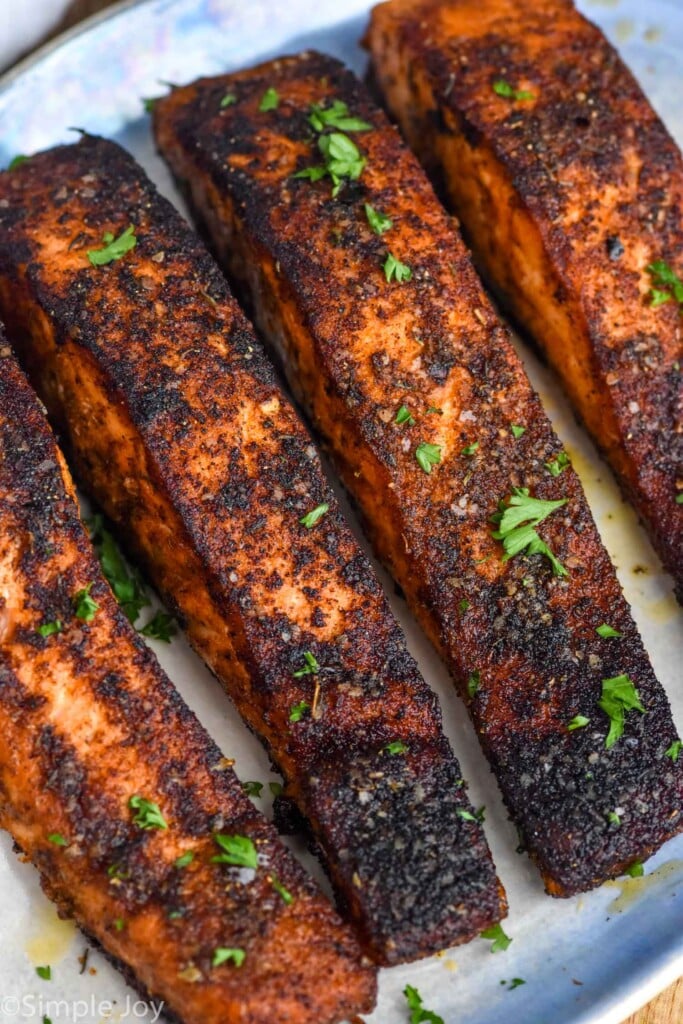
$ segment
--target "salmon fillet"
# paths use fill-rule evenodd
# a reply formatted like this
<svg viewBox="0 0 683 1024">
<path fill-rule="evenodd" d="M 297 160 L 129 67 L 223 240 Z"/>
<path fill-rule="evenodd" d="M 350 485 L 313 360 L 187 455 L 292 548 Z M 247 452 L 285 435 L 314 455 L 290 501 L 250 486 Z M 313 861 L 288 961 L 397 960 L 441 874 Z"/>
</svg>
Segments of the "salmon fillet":
<svg viewBox="0 0 683 1024">
<path fill-rule="evenodd" d="M 554 366 L 575 408 L 614 471 L 628 500 L 634 505 L 683 601 L 683 506 L 683 414 L 681 313 L 683 305 L 683 158 L 635 80 L 599 30 L 577 12 L 570 0 L 541 0 L 524 6 L 512 0 L 398 0 L 375 7 L 367 37 L 376 79 L 407 140 L 434 177 L 463 224 L 479 267 L 506 307 Z"/>
<path fill-rule="evenodd" d="M 375 548 L 403 589 L 410 606 L 451 669 L 523 838 L 553 895 L 566 895 L 590 888 L 652 851 L 682 827 L 683 766 L 665 754 L 677 737 L 665 694 L 656 680 L 574 471 L 566 465 L 557 439 L 471 266 L 467 252 L 416 161 L 355 78 L 329 57 L 305 54 L 174 90 L 154 107 L 157 142 L 245 297 L 264 336 L 282 353 L 290 382 L 335 456 L 344 482 L 359 504 Z M 609 716 L 598 704 L 621 676 L 636 686 L 645 711 L 626 713 L 624 737 L 608 745 Z M 509 530 L 511 516 L 526 509 L 547 513 L 537 531 Z M 514 558 L 494 535 L 506 528 L 506 545 L 527 538 Z M 605 623 L 621 635 L 607 639 L 595 631 Z M 279 104 L 264 111 L 263 97 L 275 92 Z M 324 178 L 308 170 L 324 164 Z"/>
<path fill-rule="evenodd" d="M 44 414 L 2 336 L 0 340 L 0 823 L 39 870 L 45 892 L 95 940 L 141 991 L 164 1001 L 167 1010 L 185 1024 L 333 1023 L 374 1005 L 375 977 L 352 935 L 243 792 L 239 780 L 129 624 L 106 584 L 80 521 L 72 483 Z M 225 850 L 220 837 L 236 837 L 256 869 L 213 862 Z M 287 902 L 274 887 L 272 878 L 291 895 Z M 219 964 L 219 950 L 233 950 L 232 957 Z"/>
<path fill-rule="evenodd" d="M 357 927 L 369 954 L 385 964 L 422 956 L 476 935 L 503 914 L 504 901 L 484 836 L 468 801 L 460 768 L 443 733 L 437 700 L 420 675 L 370 565 L 345 523 L 323 475 L 315 449 L 216 266 L 189 228 L 122 149 L 102 139 L 85 138 L 78 144 L 38 155 L 0 179 L 0 302 L 35 384 L 69 444 L 78 474 L 116 525 L 185 628 L 195 648 L 222 681 L 249 727 L 260 737 L 285 780 L 285 792 L 309 824 L 342 906 Z M 111 244 L 123 254 L 102 265 L 93 265 L 88 255 Z"/>
</svg>

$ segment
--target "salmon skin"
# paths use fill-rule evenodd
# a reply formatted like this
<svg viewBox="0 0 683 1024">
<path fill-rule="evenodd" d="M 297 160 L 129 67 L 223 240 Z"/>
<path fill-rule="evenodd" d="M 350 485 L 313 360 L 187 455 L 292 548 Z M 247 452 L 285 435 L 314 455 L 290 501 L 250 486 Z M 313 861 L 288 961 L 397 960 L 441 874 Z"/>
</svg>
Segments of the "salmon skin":
<svg viewBox="0 0 683 1024">
<path fill-rule="evenodd" d="M 260 737 L 285 779 L 286 791 L 308 823 L 343 908 L 356 925 L 369 954 L 385 964 L 422 956 L 476 935 L 503 914 L 504 901 L 480 824 L 475 819 L 456 760 L 444 735 L 437 700 L 420 675 L 370 565 L 345 523 L 323 475 L 315 449 L 215 264 L 177 212 L 160 196 L 131 158 L 112 142 L 86 137 L 79 144 L 38 155 L 0 179 L 0 304 L 12 321 L 20 349 L 44 400 L 69 443 L 78 473 L 120 531 L 186 629 L 195 647 L 227 688 L 248 726 Z M 116 258 L 94 267 L 87 252 L 101 252 L 109 243 Z"/>
<path fill-rule="evenodd" d="M 551 893 L 565 896 L 598 884 L 654 849 L 681 828 L 682 765 L 665 754 L 677 738 L 667 700 L 654 675 L 580 487 L 500 322 L 482 291 L 465 248 L 415 160 L 356 79 L 331 58 L 308 53 L 174 90 L 154 107 L 157 142 L 266 336 L 282 352 L 290 381 L 336 458 L 344 482 L 359 504 L 376 550 L 404 590 L 409 604 L 450 667 L 499 782 L 504 798 Z M 515 557 L 502 561 L 499 503 L 523 510 L 533 499 L 558 503 Z M 603 681 L 623 676 L 635 683 L 646 711 L 625 714 L 625 735 L 606 748 L 610 718 L 600 707 Z M 607 623 L 622 636 L 604 639 L 595 630 Z M 263 96 L 278 95 L 278 108 L 263 110 Z M 308 169 L 331 163 L 323 178 Z M 540 542 L 548 554 L 532 553 Z"/>
<path fill-rule="evenodd" d="M 683 162 L 681 154 L 635 80 L 599 30 L 577 12 L 570 0 L 546 0 L 524 5 L 511 0 L 400 0 L 374 8 L 367 40 L 376 79 L 407 140 L 434 177 L 464 227 L 479 267 L 503 303 L 551 362 L 576 409 L 640 517 L 683 603 L 683 506 L 683 413 L 681 315 L 683 297 Z"/>
<path fill-rule="evenodd" d="M 231 766 L 186 706 L 117 605 L 82 527 L 70 476 L 39 404 L 1 335 L 0 340 L 0 823 L 39 870 L 45 892 L 92 937 L 142 991 L 160 1000 L 183 1024 L 313 1024 L 337 1022 L 373 1006 L 375 975 L 351 933 L 246 796 Z M 242 851 L 259 860 L 255 870 L 214 862 L 223 850 L 216 837 L 240 837 Z M 238 951 L 235 958 L 216 963 L 220 949 Z M 286 902 L 273 886 L 272 878 L 291 895 Z"/>
</svg>

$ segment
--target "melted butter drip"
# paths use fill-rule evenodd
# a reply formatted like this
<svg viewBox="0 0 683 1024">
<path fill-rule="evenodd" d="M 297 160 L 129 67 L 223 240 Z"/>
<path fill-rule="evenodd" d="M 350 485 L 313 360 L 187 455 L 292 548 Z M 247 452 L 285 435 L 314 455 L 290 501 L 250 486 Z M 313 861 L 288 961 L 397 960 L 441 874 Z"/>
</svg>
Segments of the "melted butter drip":
<svg viewBox="0 0 683 1024">
<path fill-rule="evenodd" d="M 55 909 L 50 903 L 36 909 L 34 922 L 33 933 L 26 943 L 25 948 L 26 955 L 34 966 L 53 965 L 62 961 L 69 951 L 76 932 L 76 927 L 73 921 L 60 919 Z"/>
<path fill-rule="evenodd" d="M 621 893 L 608 907 L 610 912 L 619 913 L 627 909 L 637 902 L 646 892 L 656 888 L 660 882 L 680 873 L 681 878 L 683 881 L 683 860 L 676 859 L 667 862 L 650 874 L 634 878 L 627 878 L 609 881 L 604 884 L 608 887 L 619 889 Z"/>
</svg>

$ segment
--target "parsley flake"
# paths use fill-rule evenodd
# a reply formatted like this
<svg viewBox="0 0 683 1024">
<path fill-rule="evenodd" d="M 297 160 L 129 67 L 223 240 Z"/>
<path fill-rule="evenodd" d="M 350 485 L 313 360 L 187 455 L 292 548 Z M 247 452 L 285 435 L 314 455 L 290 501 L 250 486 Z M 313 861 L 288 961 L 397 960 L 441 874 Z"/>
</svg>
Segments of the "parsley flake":
<svg viewBox="0 0 683 1024">
<path fill-rule="evenodd" d="M 519 90 L 515 88 L 502 78 L 493 83 L 492 87 L 494 92 L 499 96 L 512 99 L 516 101 L 527 100 L 531 100 L 535 98 L 534 92 L 526 90 Z"/>
<path fill-rule="evenodd" d="M 333 183 L 332 196 L 337 197 L 346 180 L 358 180 L 367 162 L 356 145 L 348 136 L 340 132 L 333 133 L 321 135 L 318 140 L 318 147 L 324 159 L 324 165 L 306 168 L 294 174 L 293 178 L 307 178 L 314 182 L 328 175 L 331 177 Z"/>
<path fill-rule="evenodd" d="M 270 781 L 269 784 L 269 789 L 274 798 L 279 797 L 282 793 L 284 788 L 281 782 L 274 781 Z"/>
<path fill-rule="evenodd" d="M 124 927 L 125 927 L 125 923 L 124 919 L 119 917 L 115 919 L 113 923 L 115 930 L 119 932 L 123 931 Z"/>
<path fill-rule="evenodd" d="M 412 274 L 411 268 L 396 258 L 392 253 L 388 253 L 384 263 L 383 268 L 387 282 L 394 280 L 398 283 L 406 282 L 411 280 Z"/>
<path fill-rule="evenodd" d="M 142 829 L 167 829 L 168 827 L 158 804 L 143 797 L 138 795 L 134 795 L 129 800 L 129 807 L 136 812 L 132 821 Z"/>
<path fill-rule="evenodd" d="M 174 862 L 175 868 L 182 869 L 186 867 L 193 861 L 194 857 L 194 851 L 187 851 L 187 852 L 178 857 Z"/>
<path fill-rule="evenodd" d="M 223 852 L 211 858 L 212 863 L 222 863 L 234 866 L 256 869 L 258 865 L 258 856 L 255 844 L 249 837 L 238 835 L 227 835 L 216 833 L 213 839 Z"/>
<path fill-rule="evenodd" d="M 679 504 L 683 504 L 683 492 L 681 492 L 676 495 L 675 499 L 675 503 Z"/>
<path fill-rule="evenodd" d="M 305 701 L 301 701 L 290 708 L 289 721 L 295 723 L 299 722 L 310 708 L 310 704 Z"/>
<path fill-rule="evenodd" d="M 51 972 L 51 967 L 52 966 L 48 965 L 36 967 L 36 973 L 41 979 L 46 980 L 51 980 L 52 977 Z"/>
<path fill-rule="evenodd" d="M 47 638 L 53 635 L 61 633 L 63 630 L 63 625 L 60 619 L 56 619 L 56 620 L 44 623 L 37 628 L 38 633 L 42 638 Z"/>
<path fill-rule="evenodd" d="M 48 835 L 48 841 L 58 846 L 65 847 L 69 845 L 68 842 L 62 834 L 58 833 L 52 833 Z"/>
<path fill-rule="evenodd" d="M 618 827 L 621 826 L 621 818 L 617 812 L 613 811 L 607 812 L 607 819 L 609 823 L 614 825 Z"/>
<path fill-rule="evenodd" d="M 596 628 L 596 633 L 602 638 L 621 638 L 623 634 L 606 623 L 604 623 Z"/>
<path fill-rule="evenodd" d="M 458 604 L 458 608 L 460 612 L 464 614 L 471 606 L 469 600 L 462 598 Z"/>
<path fill-rule="evenodd" d="M 477 670 L 471 672 L 468 679 L 467 688 L 469 697 L 473 699 L 480 689 L 481 680 L 479 671 Z"/>
<path fill-rule="evenodd" d="M 247 796 L 259 798 L 265 785 L 258 781 L 249 780 L 242 783 L 242 790 Z"/>
<path fill-rule="evenodd" d="M 410 985 L 406 985 L 404 989 L 404 995 L 406 999 L 408 1008 L 411 1012 L 410 1019 L 410 1024 L 444 1024 L 443 1018 L 432 1011 L 426 1010 L 423 1006 L 423 1001 L 417 989 Z"/>
<path fill-rule="evenodd" d="M 605 741 L 605 748 L 610 749 L 623 734 L 626 713 L 634 709 L 644 714 L 646 710 L 641 703 L 637 690 L 628 675 L 624 674 L 618 676 L 602 680 L 602 695 L 598 705 L 608 716 L 610 720 L 610 728 Z"/>
<path fill-rule="evenodd" d="M 647 269 L 653 279 L 653 286 L 650 293 L 651 299 L 650 303 L 651 307 L 657 307 L 664 304 L 673 298 L 683 308 L 683 282 L 667 262 L 660 260 L 648 265 Z"/>
<path fill-rule="evenodd" d="M 279 880 L 276 876 L 272 875 L 269 878 L 270 883 L 275 891 L 282 899 L 286 905 L 291 905 L 294 901 L 294 897 Z"/>
<path fill-rule="evenodd" d="M 280 100 L 279 95 L 276 89 L 272 87 L 269 87 L 264 94 L 259 104 L 259 112 L 268 112 L 278 108 Z"/>
<path fill-rule="evenodd" d="M 374 233 L 380 236 L 387 231 L 392 228 L 393 224 L 392 220 L 369 204 L 365 202 L 364 209 L 368 223 Z"/>
<path fill-rule="evenodd" d="M 526 984 L 526 980 L 519 978 L 513 978 L 510 982 L 507 990 L 511 991 L 521 986 Z"/>
<path fill-rule="evenodd" d="M 103 573 L 109 583 L 120 606 L 131 624 L 135 624 L 142 608 L 150 604 L 142 579 L 135 570 L 130 571 L 111 533 L 104 526 L 104 521 L 102 515 L 96 515 L 89 521 L 90 537 L 95 546 Z"/>
<path fill-rule="evenodd" d="M 22 154 L 17 154 L 10 162 L 7 169 L 11 171 L 17 168 L 27 161 L 28 157 Z"/>
<path fill-rule="evenodd" d="M 304 676 L 319 673 L 321 668 L 316 658 L 309 650 L 304 653 L 304 665 L 292 674 L 294 678 L 300 678 Z"/>
<path fill-rule="evenodd" d="M 237 96 L 233 93 L 226 93 L 222 98 L 220 102 L 220 109 L 224 109 L 235 104 L 237 101 Z"/>
<path fill-rule="evenodd" d="M 515 439 L 519 439 L 526 431 L 526 428 L 527 427 L 515 424 L 511 424 L 510 429 Z"/>
<path fill-rule="evenodd" d="M 644 874 L 644 867 L 641 861 L 634 861 L 630 866 L 625 869 L 624 874 L 625 874 L 633 878 L 642 877 Z"/>
<path fill-rule="evenodd" d="M 415 452 L 415 458 L 419 465 L 425 473 L 430 474 L 433 466 L 439 464 L 441 460 L 441 446 L 424 442 L 419 444 Z"/>
<path fill-rule="evenodd" d="M 485 939 L 493 940 L 490 952 L 494 953 L 507 950 L 513 940 L 507 936 L 503 929 L 501 924 L 498 923 L 480 933 L 481 937 Z"/>
<path fill-rule="evenodd" d="M 212 962 L 212 967 L 217 967 L 225 963 L 230 962 L 237 968 L 241 967 L 244 962 L 246 957 L 246 953 L 243 949 L 237 948 L 219 947 L 214 952 Z"/>
<path fill-rule="evenodd" d="M 103 236 L 104 245 L 100 248 L 88 250 L 87 255 L 90 262 L 93 266 L 102 266 L 121 259 L 125 254 L 134 249 L 137 243 L 134 226 L 130 224 L 117 239 L 111 232 L 106 232 Z"/>
<path fill-rule="evenodd" d="M 400 425 L 405 424 L 411 426 L 415 424 L 415 420 L 409 410 L 405 405 L 401 405 L 396 414 L 395 423 Z"/>
<path fill-rule="evenodd" d="M 590 722 L 590 718 L 580 714 L 573 717 L 567 726 L 568 731 L 573 731 L 577 729 L 586 727 Z"/>
<path fill-rule="evenodd" d="M 76 593 L 73 600 L 76 618 L 86 622 L 91 622 L 94 618 L 96 613 L 99 608 L 99 604 L 94 599 L 90 597 L 90 591 L 93 585 L 92 581 L 87 586 Z"/>
<path fill-rule="evenodd" d="M 545 467 L 553 477 L 557 477 L 567 468 L 571 465 L 570 459 L 566 452 L 560 451 L 556 457 L 556 458 L 545 464 Z"/>
<path fill-rule="evenodd" d="M 360 118 L 350 115 L 347 104 L 343 101 L 334 99 L 328 108 L 320 104 L 313 104 L 310 109 L 309 123 L 316 132 L 322 132 L 327 128 L 335 128 L 342 132 L 362 132 L 372 130 L 373 126 Z"/>
<path fill-rule="evenodd" d="M 462 449 L 461 455 L 468 456 L 473 456 L 480 446 L 480 442 L 473 442 Z"/>
<path fill-rule="evenodd" d="M 300 524 L 304 525 L 308 529 L 312 529 L 329 510 L 329 503 L 321 503 L 299 520 Z"/>
<path fill-rule="evenodd" d="M 502 560 L 505 562 L 523 552 L 528 556 L 535 554 L 543 554 L 551 563 L 554 576 L 569 576 L 568 572 L 538 535 L 534 528 L 555 511 L 567 503 L 567 498 L 551 501 L 542 500 L 531 496 L 528 488 L 513 487 L 507 506 L 501 500 L 498 510 L 490 519 L 499 528 L 491 533 L 494 538 L 502 541 L 505 553 Z"/>
<path fill-rule="evenodd" d="M 383 749 L 383 751 L 391 755 L 400 755 L 408 752 L 409 748 L 402 740 L 395 740 L 388 743 Z"/>
<path fill-rule="evenodd" d="M 483 805 L 473 813 L 464 808 L 460 808 L 456 809 L 456 813 L 461 819 L 469 822 L 482 823 L 485 819 L 485 808 Z"/>
<path fill-rule="evenodd" d="M 675 739 L 665 752 L 665 756 L 670 758 L 675 763 L 678 759 L 683 749 L 683 742 L 679 739 Z"/>
<path fill-rule="evenodd" d="M 173 616 L 163 610 L 158 610 L 147 624 L 138 630 L 142 635 L 168 643 L 171 643 L 172 637 L 176 635 L 177 629 Z"/>
</svg>

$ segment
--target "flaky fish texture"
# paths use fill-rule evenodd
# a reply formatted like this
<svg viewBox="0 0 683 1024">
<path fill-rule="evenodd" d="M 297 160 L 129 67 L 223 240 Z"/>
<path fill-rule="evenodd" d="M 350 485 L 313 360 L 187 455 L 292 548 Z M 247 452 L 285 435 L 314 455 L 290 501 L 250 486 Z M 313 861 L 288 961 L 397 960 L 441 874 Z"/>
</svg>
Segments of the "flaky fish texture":
<svg viewBox="0 0 683 1024">
<path fill-rule="evenodd" d="M 43 411 L 2 336 L 0 340 L 0 822 L 39 871 L 45 892 L 95 940 L 138 989 L 165 1004 L 166 1011 L 185 1024 L 333 1024 L 374 1005 L 375 976 L 351 932 L 281 842 L 275 830 L 248 799 L 230 765 L 189 710 L 115 602 L 81 523 L 72 483 Z M 238 836 L 252 867 L 240 867 L 214 861 L 225 852 L 215 836 Z M 273 878 L 289 895 L 287 902 L 273 884 Z M 220 963 L 221 950 L 234 954 Z"/>
<path fill-rule="evenodd" d="M 451 669 L 520 832 L 553 895 L 568 895 L 596 885 L 657 848 L 683 825 L 683 757 L 674 762 L 676 734 L 665 693 L 656 679 L 580 486 L 471 264 L 467 251 L 416 161 L 359 82 L 332 58 L 308 53 L 175 89 L 155 106 L 156 140 L 221 258 L 240 288 L 262 332 L 281 353 L 291 383 L 334 455 L 346 485 L 359 504 L 375 548 L 403 588 L 409 604 Z M 624 733 L 615 742 L 603 695 L 620 686 L 637 688 L 644 711 L 624 710 Z M 609 624 L 620 636 L 604 637 L 595 630 Z"/>
<path fill-rule="evenodd" d="M 113 143 L 86 137 L 78 144 L 35 156 L 0 179 L 0 304 L 13 324 L 24 359 L 51 414 L 68 441 L 78 473 L 119 529 L 185 627 L 193 644 L 228 690 L 248 726 L 261 738 L 285 780 L 285 793 L 306 820 L 345 911 L 356 924 L 368 953 L 386 964 L 421 956 L 472 937 L 503 914 L 504 902 L 481 827 L 474 817 L 457 762 L 442 730 L 440 710 L 408 651 L 368 560 L 345 523 L 323 473 L 313 444 L 217 267 L 190 228 L 127 154 Z"/>
<path fill-rule="evenodd" d="M 400 0 L 375 7 L 367 36 L 374 76 L 411 146 L 423 161 L 464 226 L 478 265 L 505 305 L 552 363 L 575 407 L 642 520 L 683 601 L 683 504 L 683 432 L 682 333 L 683 287 L 683 157 L 634 78 L 599 30 L 577 12 L 570 0 L 544 0 L 522 5 L 513 0 Z"/>
</svg>

